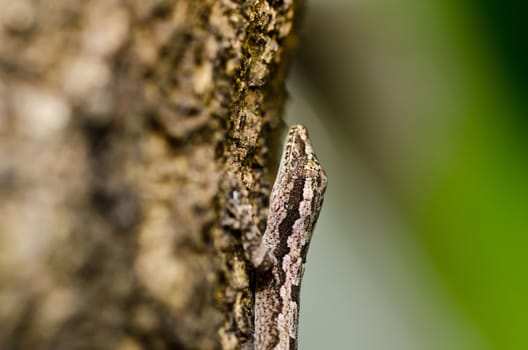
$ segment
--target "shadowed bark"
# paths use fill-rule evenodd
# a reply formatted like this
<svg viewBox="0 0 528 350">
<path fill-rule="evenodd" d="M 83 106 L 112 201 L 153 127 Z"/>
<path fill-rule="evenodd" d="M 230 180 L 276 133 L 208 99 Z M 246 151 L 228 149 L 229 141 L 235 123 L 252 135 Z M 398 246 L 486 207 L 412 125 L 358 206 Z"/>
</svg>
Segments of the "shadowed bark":
<svg viewBox="0 0 528 350">
<path fill-rule="evenodd" d="M 235 349 L 252 347 L 254 278 L 241 245 L 241 235 L 254 225 L 264 229 L 271 178 L 268 171 L 272 141 L 276 143 L 285 96 L 284 82 L 300 5 L 292 0 L 172 0 L 131 1 L 0 0 L 0 205 L 0 349 Z"/>
</svg>

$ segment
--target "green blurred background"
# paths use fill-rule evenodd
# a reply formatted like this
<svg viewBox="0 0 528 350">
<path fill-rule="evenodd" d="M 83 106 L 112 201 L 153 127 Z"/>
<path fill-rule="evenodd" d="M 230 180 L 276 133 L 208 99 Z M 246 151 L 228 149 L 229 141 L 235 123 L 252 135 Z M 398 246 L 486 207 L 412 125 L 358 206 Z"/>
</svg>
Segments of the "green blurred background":
<svg viewBox="0 0 528 350">
<path fill-rule="evenodd" d="M 528 349 L 528 163 L 526 159 L 528 140 L 526 136 L 528 104 L 528 12 L 520 1 L 378 0 L 309 0 L 307 6 L 302 39 L 289 84 L 291 98 L 287 113 L 289 123 L 300 122 L 308 126 L 322 162 L 329 172 L 329 187 L 324 209 L 310 251 L 303 289 L 301 310 L 300 349 Z"/>
</svg>

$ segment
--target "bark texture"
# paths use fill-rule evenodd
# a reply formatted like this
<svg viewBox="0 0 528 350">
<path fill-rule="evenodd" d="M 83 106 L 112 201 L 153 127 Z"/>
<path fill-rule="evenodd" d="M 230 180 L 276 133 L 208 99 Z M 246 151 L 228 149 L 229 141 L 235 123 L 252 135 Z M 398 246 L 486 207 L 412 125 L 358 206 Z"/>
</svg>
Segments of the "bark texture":
<svg viewBox="0 0 528 350">
<path fill-rule="evenodd" d="M 268 172 L 271 142 L 276 139 L 285 97 L 284 82 L 288 59 L 295 42 L 293 33 L 298 16 L 298 0 L 129 0 L 101 0 L 79 1 L 57 0 L 0 0 L 0 229 L 0 349 L 235 349 L 252 347 L 254 277 L 242 247 L 242 236 L 255 225 L 264 230 L 270 183 Z"/>
</svg>

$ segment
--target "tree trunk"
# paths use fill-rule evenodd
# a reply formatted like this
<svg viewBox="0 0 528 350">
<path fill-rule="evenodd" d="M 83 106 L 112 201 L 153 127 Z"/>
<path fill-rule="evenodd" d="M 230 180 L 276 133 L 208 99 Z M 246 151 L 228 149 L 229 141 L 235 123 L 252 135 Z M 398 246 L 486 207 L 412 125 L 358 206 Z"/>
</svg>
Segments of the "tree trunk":
<svg viewBox="0 0 528 350">
<path fill-rule="evenodd" d="M 132 0 L 128 1 L 0 0 L 0 217 L 0 349 L 229 349 L 252 348 L 254 277 L 242 247 L 241 235 L 255 225 L 264 230 L 270 185 L 268 169 L 272 145 L 276 140 L 285 98 L 284 81 L 298 16 L 299 1 L 287 0 Z"/>
</svg>

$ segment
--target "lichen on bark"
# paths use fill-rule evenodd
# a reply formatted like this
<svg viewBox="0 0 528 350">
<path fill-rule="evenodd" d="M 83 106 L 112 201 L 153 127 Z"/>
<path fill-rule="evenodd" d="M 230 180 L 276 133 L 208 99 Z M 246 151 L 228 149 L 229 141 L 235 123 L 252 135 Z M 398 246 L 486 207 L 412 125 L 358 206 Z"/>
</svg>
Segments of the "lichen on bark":
<svg viewBox="0 0 528 350">
<path fill-rule="evenodd" d="M 253 308 L 253 277 L 241 244 L 243 234 L 253 225 L 263 230 L 270 187 L 269 149 L 279 130 L 285 97 L 284 82 L 289 58 L 295 42 L 294 30 L 300 1 L 276 0 L 221 0 L 83 1 L 0 1 L 0 103 L 0 325 L 0 348 L 137 349 L 234 349 L 251 347 Z"/>
</svg>

